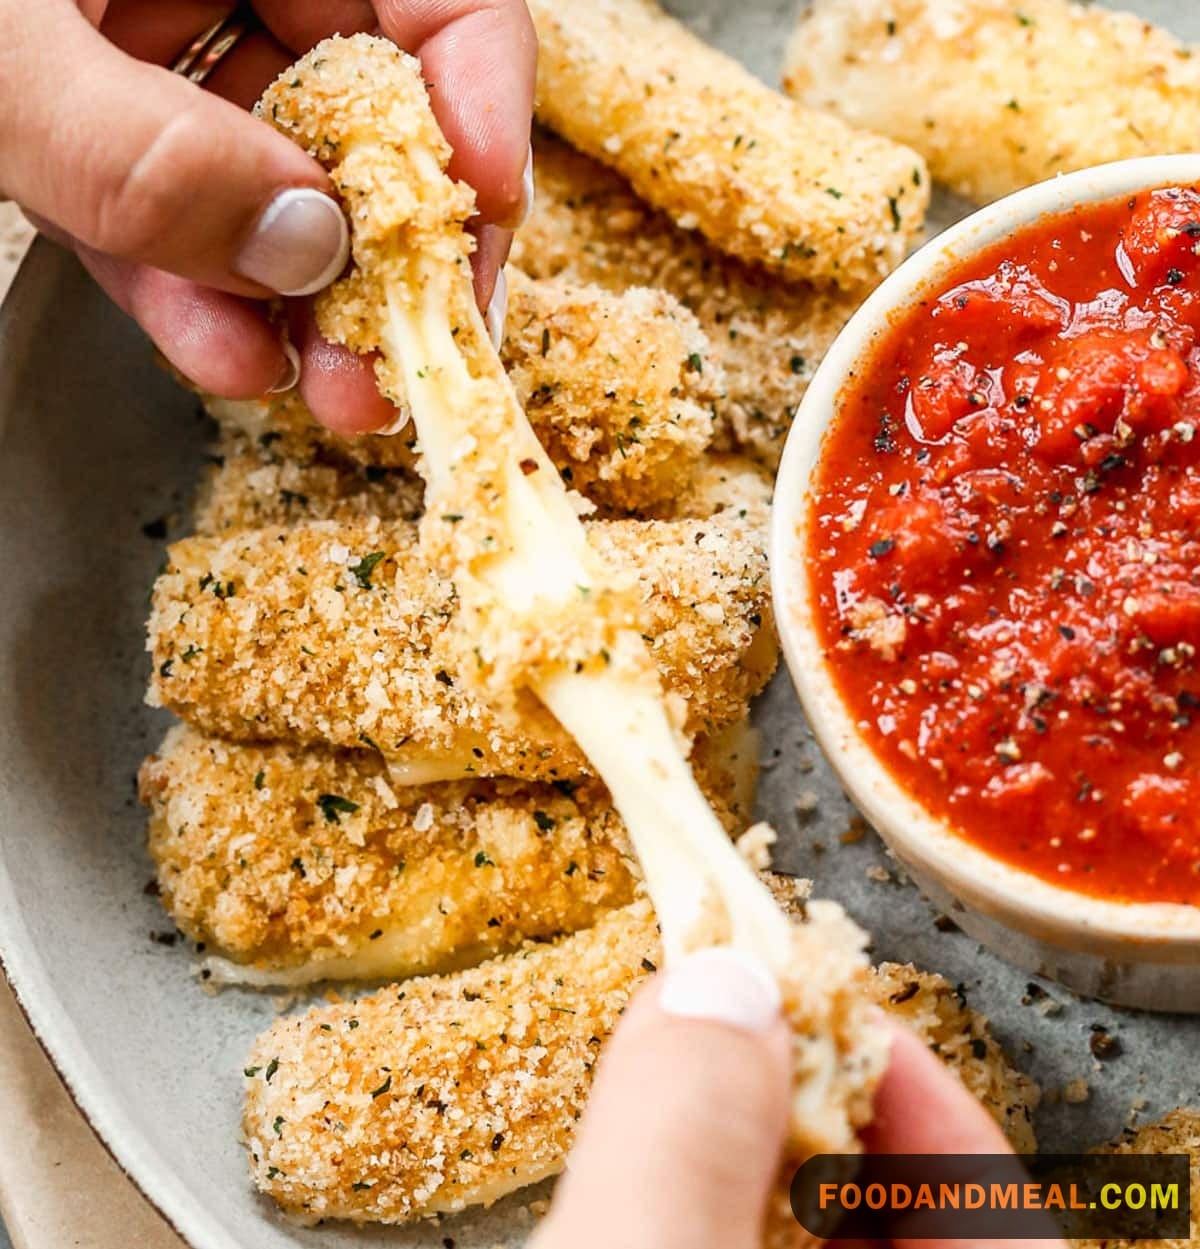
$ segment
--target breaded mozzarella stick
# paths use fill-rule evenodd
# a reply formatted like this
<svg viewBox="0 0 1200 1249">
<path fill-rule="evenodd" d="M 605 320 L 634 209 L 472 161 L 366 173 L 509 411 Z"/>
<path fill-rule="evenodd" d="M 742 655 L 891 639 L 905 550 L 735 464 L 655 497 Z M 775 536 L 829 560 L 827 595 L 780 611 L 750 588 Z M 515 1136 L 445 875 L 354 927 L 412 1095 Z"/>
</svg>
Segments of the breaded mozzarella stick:
<svg viewBox="0 0 1200 1249">
<path fill-rule="evenodd" d="M 208 732 L 237 740 L 278 739 L 351 748 L 376 747 L 390 760 L 396 782 L 419 783 L 469 776 L 505 775 L 547 780 L 577 777 L 586 771 L 585 759 L 548 712 L 527 696 L 506 705 L 484 699 L 470 678 L 477 656 L 455 623 L 460 607 L 452 585 L 435 575 L 419 548 L 415 526 L 369 519 L 342 524 L 319 522 L 239 533 L 219 539 L 191 538 L 170 547 L 168 568 L 157 582 L 148 630 L 154 665 L 149 699 Z M 589 529 L 594 547 L 627 573 L 635 603 L 636 626 L 685 717 L 687 733 L 711 732 L 744 718 L 749 699 L 766 684 L 776 660 L 764 555 L 757 537 L 715 521 L 599 522 Z"/>
<path fill-rule="evenodd" d="M 635 512 L 663 505 L 692 471 L 714 435 L 714 407 L 725 391 L 721 369 L 695 317 L 666 292 L 651 290 L 611 291 L 561 280 L 535 281 L 512 269 L 503 362 L 536 431 L 567 483 L 609 514 Z M 316 423 L 296 391 L 263 400 L 235 401 L 206 397 L 206 407 L 225 429 L 242 431 L 277 455 L 306 464 L 318 462 L 370 469 L 415 468 L 415 431 L 409 426 L 396 435 L 338 436 Z"/>
<path fill-rule="evenodd" d="M 424 508 L 424 483 L 409 469 L 362 468 L 327 455 L 310 441 L 305 448 L 281 438 L 252 438 L 233 425 L 223 428 L 204 472 L 192 510 L 193 530 L 202 537 L 226 536 L 244 530 L 288 526 L 311 520 L 359 522 L 374 516 L 380 520 L 417 522 Z"/>
<path fill-rule="evenodd" d="M 486 1203 L 558 1172 L 582 1112 L 596 1059 L 658 943 L 650 905 L 641 902 L 612 913 L 592 928 L 551 945 L 536 945 L 453 976 L 409 981 L 355 1001 L 317 1007 L 298 1017 L 281 1019 L 258 1039 L 246 1068 L 243 1126 L 255 1183 L 286 1211 L 307 1220 L 338 1218 L 359 1222 L 397 1223 Z"/>
<path fill-rule="evenodd" d="M 727 252 L 793 280 L 811 280 L 851 288 L 872 283 L 898 263 L 922 225 L 929 192 L 923 177 L 914 185 L 913 170 L 924 170 L 918 154 L 872 134 L 854 130 L 828 114 L 800 107 L 758 81 L 736 61 L 703 42 L 651 0 L 531 0 L 540 43 L 537 113 L 540 120 L 584 152 L 620 171 L 646 201 L 665 211 L 681 228 L 696 229 Z"/>
<path fill-rule="evenodd" d="M 635 898 L 637 875 L 624 829 L 600 783 L 551 785 L 500 780 L 393 789 L 382 760 L 372 752 L 270 744 L 233 744 L 176 725 L 140 771 L 140 794 L 151 810 L 149 842 L 164 906 L 184 934 L 207 947 L 203 966 L 217 983 L 294 986 L 318 980 L 401 979 L 478 962 L 530 939 L 545 939 L 578 930 Z"/>
<path fill-rule="evenodd" d="M 317 302 L 322 331 L 360 351 L 380 350 L 377 372 L 387 394 L 402 380 L 420 440 L 428 506 L 421 527 L 422 545 L 462 600 L 458 633 L 472 640 L 481 688 L 499 692 L 525 688 L 553 714 L 604 780 L 635 848 L 670 960 L 701 946 L 728 944 L 757 958 L 777 977 L 792 1044 L 793 1079 L 787 1157 L 790 1164 L 820 1149 L 857 1150 L 887 1046 L 864 1004 L 865 936 L 835 904 L 812 904 L 806 923 L 794 928 L 730 841 L 691 771 L 678 732 L 680 716 L 667 697 L 650 650 L 633 620 L 631 587 L 579 523 L 567 492 L 534 434 L 492 348 L 475 302 L 465 225 L 474 205 L 470 191 L 446 177 L 450 151 L 437 128 L 417 63 L 381 41 L 360 37 L 325 42 L 268 90 L 262 110 L 326 163 L 350 213 L 355 269 Z"/>
<path fill-rule="evenodd" d="M 696 315 L 724 377 L 724 397 L 717 400 L 717 442 L 722 448 L 739 447 L 771 467 L 777 464 L 794 412 L 826 350 L 861 302 L 861 294 L 787 283 L 724 254 L 697 233 L 683 231 L 637 197 L 622 177 L 541 131 L 534 142 L 538 193 L 532 215 L 516 236 L 512 260 L 536 277 L 560 277 L 617 291 L 633 286 L 662 287 Z"/>
<path fill-rule="evenodd" d="M 933 177 L 964 196 L 983 203 L 1063 172 L 1124 158 L 1195 150 L 1200 103 L 1200 62 L 1172 36 L 1136 15 L 1062 0 L 817 0 L 803 15 L 790 47 L 785 74 L 786 90 L 807 105 L 831 110 L 849 123 L 869 127 L 915 147 L 927 158 Z"/>
<path fill-rule="evenodd" d="M 275 1023 L 256 1043 L 246 1071 L 244 1125 L 256 1183 L 290 1213 L 306 1219 L 339 1218 L 359 1223 L 395 1223 L 488 1202 L 560 1171 L 588 1095 L 595 1060 L 631 994 L 662 959 L 658 934 L 647 904 L 634 903 L 555 945 L 528 946 L 520 952 L 451 976 L 411 981 L 354 1001 L 319 1007 Z M 913 968 L 887 965 L 860 984 L 862 1003 L 874 1002 L 921 1035 L 984 1103 L 1017 1146 L 1032 1146 L 1029 1115 L 1037 1100 L 1037 1087 L 1011 1067 L 980 1016 L 959 1004 L 946 980 Z M 816 941 L 833 939 L 838 920 L 827 904 L 815 903 L 813 917 L 798 929 Z"/>
</svg>

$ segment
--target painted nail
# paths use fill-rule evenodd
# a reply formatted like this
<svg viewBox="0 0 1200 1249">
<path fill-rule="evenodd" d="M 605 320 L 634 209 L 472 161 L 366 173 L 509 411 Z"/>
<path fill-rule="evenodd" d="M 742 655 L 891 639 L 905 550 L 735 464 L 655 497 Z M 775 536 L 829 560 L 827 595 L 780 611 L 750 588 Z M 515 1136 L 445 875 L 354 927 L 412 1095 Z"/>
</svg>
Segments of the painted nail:
<svg viewBox="0 0 1200 1249">
<path fill-rule="evenodd" d="M 350 246 L 348 226 L 340 207 L 332 198 L 313 189 L 294 188 L 279 193 L 264 210 L 253 232 L 236 259 L 234 266 L 237 273 L 282 295 L 297 296 L 313 294 L 327 286 L 340 274 L 348 259 Z"/>
<path fill-rule="evenodd" d="M 501 270 L 497 277 L 495 287 L 485 315 L 485 323 L 492 342 L 496 350 L 500 351 L 503 343 L 508 302 L 508 283 L 505 271 Z"/>
<path fill-rule="evenodd" d="M 767 1031 L 779 1017 L 781 1001 L 777 982 L 757 960 L 731 947 L 716 947 L 695 952 L 668 969 L 659 992 L 658 1004 L 665 1013 L 679 1017 L 722 1023 L 744 1031 L 759 1033 Z"/>
<path fill-rule="evenodd" d="M 301 371 L 301 359 L 298 351 L 290 342 L 284 341 L 282 345 L 285 357 L 285 365 L 278 382 L 268 390 L 267 394 L 278 394 L 291 390 L 299 382 Z"/>
</svg>

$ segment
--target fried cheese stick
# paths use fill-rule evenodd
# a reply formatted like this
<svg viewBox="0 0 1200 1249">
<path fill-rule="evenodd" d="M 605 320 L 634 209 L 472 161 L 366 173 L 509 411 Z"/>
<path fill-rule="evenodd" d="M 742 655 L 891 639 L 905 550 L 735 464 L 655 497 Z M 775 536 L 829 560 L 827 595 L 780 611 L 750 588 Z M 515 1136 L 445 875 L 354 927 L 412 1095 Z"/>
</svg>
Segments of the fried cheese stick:
<svg viewBox="0 0 1200 1249">
<path fill-rule="evenodd" d="M 792 1163 L 819 1149 L 860 1149 L 857 1128 L 870 1117 L 872 1091 L 886 1062 L 885 1038 L 872 1023 L 860 989 L 866 974 L 865 935 L 833 904 L 809 907 L 809 921 L 794 927 L 732 845 L 692 773 L 649 649 L 634 625 L 632 594 L 579 523 L 565 488 L 529 425 L 490 342 L 474 299 L 465 222 L 473 212 L 473 194 L 444 174 L 451 153 L 434 120 L 418 64 L 387 43 L 361 36 L 327 41 L 267 90 L 262 111 L 327 165 L 351 217 L 354 269 L 317 302 L 322 332 L 360 351 L 379 350 L 377 371 L 384 393 L 407 393 L 418 433 L 428 497 L 421 544 L 455 588 L 462 606 L 459 631 L 480 661 L 477 677 L 488 690 L 527 690 L 543 703 L 583 751 L 608 789 L 631 837 L 671 960 L 701 945 L 728 944 L 754 955 L 777 977 L 792 1039 L 793 1083 L 787 1157 Z"/>
<path fill-rule="evenodd" d="M 204 537 L 226 536 L 240 531 L 296 524 L 312 520 L 359 522 L 374 516 L 380 520 L 417 522 L 424 509 L 424 483 L 410 469 L 365 468 L 349 464 L 337 457 L 327 457 L 319 446 L 298 447 L 295 442 L 267 435 L 253 438 L 236 426 L 223 427 L 202 478 L 191 513 L 195 533 Z"/>
<path fill-rule="evenodd" d="M 373 515 L 381 520 L 418 520 L 423 510 L 423 482 L 406 470 L 364 469 L 318 459 L 302 462 L 279 455 L 277 442 L 261 443 L 236 430 L 225 430 L 206 469 L 193 508 L 193 527 L 198 536 L 213 537 L 250 529 L 294 525 L 307 520 L 361 521 Z M 764 553 L 773 481 L 757 462 L 730 454 L 706 454 L 688 477 L 678 482 L 673 498 L 640 513 L 647 519 L 667 520 L 716 518 L 724 530 L 743 533 Z"/>
<path fill-rule="evenodd" d="M 288 1212 L 306 1219 L 334 1218 L 393 1223 L 491 1201 L 560 1171 L 586 1100 L 596 1058 L 632 991 L 652 972 L 663 957 L 651 910 L 640 901 L 553 945 L 534 946 L 453 976 L 415 980 L 354 1001 L 325 1006 L 276 1022 L 256 1043 L 246 1071 L 244 1125 L 256 1182 Z M 944 978 L 892 963 L 865 977 L 860 992 L 922 1036 L 978 1097 L 1019 1148 L 1033 1146 L 1030 1114 L 1039 1094 L 1030 1080 L 1012 1068 L 981 1017 L 962 1005 Z M 817 951 L 827 949 L 844 920 L 829 903 L 812 903 L 806 925 Z"/>
<path fill-rule="evenodd" d="M 576 777 L 587 771 L 584 757 L 551 716 L 531 698 L 490 701 L 471 681 L 475 656 L 457 642 L 460 601 L 451 583 L 437 576 L 420 549 L 416 526 L 371 518 L 343 523 L 317 522 L 181 541 L 170 548 L 168 568 L 158 579 L 148 628 L 154 668 L 149 699 L 208 732 L 235 740 L 278 739 L 351 748 L 374 746 L 390 760 L 397 783 L 424 783 L 473 775 L 552 780 Z M 687 734 L 710 733 L 744 718 L 748 702 L 767 682 L 777 662 L 765 562 L 759 539 L 717 519 L 708 521 L 600 522 L 590 527 L 590 540 L 604 557 L 629 570 L 639 631 L 655 664 L 686 715 Z"/>
<path fill-rule="evenodd" d="M 1200 103 L 1200 62 L 1172 36 L 1135 15 L 1061 0 L 817 0 L 803 15 L 790 46 L 785 73 L 785 89 L 807 105 L 829 109 L 853 125 L 869 126 L 922 151 L 936 180 L 981 203 L 1064 172 L 1123 158 L 1194 150 Z"/>
<path fill-rule="evenodd" d="M 382 761 L 374 752 L 271 744 L 234 744 L 176 725 L 140 771 L 140 795 L 151 810 L 149 845 L 164 906 L 184 934 L 207 947 L 202 967 L 216 984 L 297 985 L 324 979 L 397 979 L 469 965 L 530 940 L 559 936 L 593 924 L 603 912 L 633 902 L 638 877 L 627 838 L 605 790 L 596 781 L 555 785 L 496 780 L 393 789 Z"/>
<path fill-rule="evenodd" d="M 694 316 L 663 290 L 631 289 L 617 293 L 558 280 L 536 281 L 510 269 L 507 329 L 502 358 L 533 427 L 566 481 L 609 514 L 637 512 L 666 503 L 695 467 L 714 436 L 714 407 L 725 389 L 720 367 Z M 270 441 L 278 454 L 303 462 L 319 460 L 369 468 L 413 468 L 415 435 L 410 428 L 395 436 L 339 437 L 316 423 L 296 391 L 265 400 L 237 401 L 206 398 L 207 409 L 221 424 Z"/>
<path fill-rule="evenodd" d="M 792 417 L 828 347 L 860 304 L 862 295 L 787 283 L 724 254 L 698 234 L 679 230 L 668 218 L 641 201 L 622 177 L 541 131 L 534 142 L 538 193 L 532 215 L 514 239 L 513 262 L 540 279 L 558 276 L 619 291 L 631 286 L 662 287 L 696 315 L 724 377 L 724 397 L 717 401 L 717 446 L 742 448 L 772 468 L 777 464 Z"/>
<path fill-rule="evenodd" d="M 537 118 L 581 150 L 623 173 L 640 195 L 685 229 L 696 229 L 729 253 L 794 280 L 810 280 L 852 288 L 870 284 L 895 267 L 922 226 L 929 193 L 923 176 L 915 186 L 912 174 L 924 166 L 918 154 L 875 135 L 851 129 L 829 114 L 802 108 L 760 82 L 732 58 L 706 44 L 651 0 L 530 0 L 540 42 Z"/>
</svg>

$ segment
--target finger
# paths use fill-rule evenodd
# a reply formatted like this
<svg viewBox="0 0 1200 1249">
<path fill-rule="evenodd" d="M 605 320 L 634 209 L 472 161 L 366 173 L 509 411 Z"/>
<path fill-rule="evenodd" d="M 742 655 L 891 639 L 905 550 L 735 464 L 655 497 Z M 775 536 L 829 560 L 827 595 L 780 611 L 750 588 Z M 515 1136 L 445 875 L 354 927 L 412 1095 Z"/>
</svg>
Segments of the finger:
<svg viewBox="0 0 1200 1249">
<path fill-rule="evenodd" d="M 98 26 L 105 37 L 132 56 L 159 65 L 168 65 L 181 54 L 199 34 L 227 15 L 235 7 L 231 0 L 175 0 L 165 4 L 160 0 L 109 0 Z"/>
<path fill-rule="evenodd" d="M 910 1030 L 889 1024 L 893 1037 L 890 1065 L 875 1095 L 875 1118 L 863 1135 L 868 1151 L 878 1153 L 1011 1153 L 1011 1149 L 1003 1133 L 984 1108 Z"/>
<path fill-rule="evenodd" d="M 533 189 L 529 145 L 536 70 L 536 36 L 524 0 L 374 0 L 383 33 L 421 59 L 437 118 L 454 151 L 450 172 L 476 189 L 480 214 L 486 221 L 516 227 L 528 213 Z"/>
<path fill-rule="evenodd" d="M 327 192 L 327 176 L 317 163 L 269 126 L 163 69 L 141 63 L 115 49 L 64 0 L 45 0 L 44 6 L 16 6 L 0 50 L 0 109 L 7 123 L 0 130 L 0 176 L 3 192 L 54 222 L 93 249 L 244 295 L 306 292 L 324 286 L 342 269 L 348 245 L 344 216 Z"/>
<path fill-rule="evenodd" d="M 334 34 L 346 35 L 374 30 L 379 23 L 370 0 L 285 0 L 256 0 L 255 8 L 264 23 L 281 43 L 296 53 L 306 52 L 323 39 Z"/>
<path fill-rule="evenodd" d="M 289 312 L 290 338 L 299 351 L 301 360 L 300 394 L 316 419 L 333 431 L 348 436 L 394 429 L 400 414 L 396 408 L 380 394 L 371 356 L 359 356 L 343 346 L 326 341 L 318 332 L 309 301 L 298 301 Z"/>
<path fill-rule="evenodd" d="M 201 390 L 227 398 L 250 399 L 294 385 L 299 362 L 285 351 L 280 335 L 267 321 L 264 308 L 251 300 L 207 288 L 165 272 L 135 265 L 77 246 L 80 259 L 115 303 L 136 320 L 169 362 Z"/>
<path fill-rule="evenodd" d="M 766 972 L 727 948 L 694 954 L 649 985 L 633 1004 L 604 1052 L 585 1118 L 549 1216 L 533 1243 L 540 1249 L 758 1249 L 767 1198 L 778 1171 L 789 1099 L 789 1037 L 779 1015 L 779 992 Z"/>
<path fill-rule="evenodd" d="M 981 1104 L 914 1034 L 899 1025 L 892 1025 L 893 1040 L 890 1064 L 874 1098 L 875 1118 L 862 1135 L 867 1152 L 904 1154 L 1011 1155 L 1012 1150 L 1001 1130 Z M 896 1249 L 1007 1249 L 1066 1249 L 1063 1241 L 1054 1239 L 1006 1240 L 907 1239 L 898 1235 L 894 1242 Z"/>
</svg>

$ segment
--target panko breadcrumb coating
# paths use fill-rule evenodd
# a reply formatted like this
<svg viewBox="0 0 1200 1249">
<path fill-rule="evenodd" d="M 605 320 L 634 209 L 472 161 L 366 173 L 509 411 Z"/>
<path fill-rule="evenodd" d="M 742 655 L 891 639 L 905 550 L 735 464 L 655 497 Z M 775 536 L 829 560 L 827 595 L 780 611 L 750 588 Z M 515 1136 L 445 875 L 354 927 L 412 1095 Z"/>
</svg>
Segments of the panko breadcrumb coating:
<svg viewBox="0 0 1200 1249">
<path fill-rule="evenodd" d="M 540 38 L 537 118 L 581 150 L 621 172 L 645 200 L 666 212 L 682 229 L 698 230 L 723 250 L 793 280 L 812 280 L 852 288 L 873 282 L 897 264 L 922 226 L 929 195 L 922 160 L 916 153 L 875 135 L 849 128 L 829 114 L 800 107 L 754 78 L 742 65 L 701 40 L 651 0 L 532 0 L 530 6 Z"/>
<path fill-rule="evenodd" d="M 804 12 L 790 47 L 785 75 L 786 89 L 805 104 L 831 110 L 852 124 L 870 127 L 921 150 L 935 179 L 981 203 L 1064 172 L 1124 158 L 1195 150 L 1200 100 L 1200 63 L 1189 48 L 1141 17 L 1065 0 L 818 0 Z"/>
<path fill-rule="evenodd" d="M 223 536 L 242 530 L 294 525 L 309 520 L 359 521 L 373 516 L 383 520 L 418 521 L 423 509 L 423 482 L 407 470 L 352 467 L 318 457 L 302 461 L 280 453 L 281 442 L 253 440 L 237 430 L 224 431 L 204 472 L 193 508 L 193 529 L 201 536 Z M 757 462 L 733 454 L 705 454 L 688 477 L 679 482 L 674 497 L 639 513 L 645 519 L 670 520 L 718 518 L 723 528 L 743 534 L 763 553 L 766 549 L 772 479 Z"/>
<path fill-rule="evenodd" d="M 502 354 L 509 376 L 534 428 L 565 481 L 608 514 L 633 513 L 664 505 L 694 468 L 714 435 L 714 408 L 724 389 L 722 372 L 694 316 L 663 291 L 633 289 L 617 293 L 561 280 L 535 281 L 510 269 L 507 332 Z M 411 426 L 394 435 L 338 436 L 317 423 L 296 391 L 262 400 L 234 401 L 205 397 L 206 408 L 225 429 L 240 430 L 286 458 L 366 469 L 415 468 L 415 433 Z"/>
<path fill-rule="evenodd" d="M 181 541 L 170 548 L 168 567 L 157 583 L 149 626 L 153 671 L 150 700 L 209 732 L 236 740 L 279 739 L 352 748 L 370 744 L 409 769 L 414 782 L 472 774 L 563 780 L 585 772 L 585 759 L 546 710 L 528 697 L 507 708 L 488 704 L 462 677 L 462 666 L 473 662 L 450 626 L 458 607 L 453 588 L 428 568 L 412 525 L 369 519 L 341 524 L 322 522 Z M 639 627 L 672 695 L 685 700 L 689 732 L 711 732 L 745 717 L 748 701 L 768 680 L 777 658 L 762 547 L 718 518 L 708 521 L 596 523 L 590 539 L 605 558 L 628 569 L 639 601 Z"/>
<path fill-rule="evenodd" d="M 281 1019 L 257 1040 L 247 1066 L 243 1128 L 255 1183 L 288 1213 L 304 1218 L 396 1223 L 488 1202 L 559 1171 L 585 1104 L 593 1067 L 643 966 L 657 948 L 656 924 L 647 902 L 613 912 L 592 928 L 551 945 L 527 945 L 520 952 L 447 977 L 412 980 L 352 1002 L 316 1007 L 297 1017 Z"/>
<path fill-rule="evenodd" d="M 355 1002 L 320 1007 L 276 1023 L 256 1044 L 248 1067 L 244 1124 L 256 1182 L 288 1211 L 307 1218 L 336 1217 L 359 1222 L 403 1222 L 425 1214 L 486 1202 L 560 1170 L 588 1095 L 595 1060 L 631 993 L 656 969 L 662 955 L 651 911 L 637 902 L 553 946 L 538 946 L 446 978 L 411 981 Z M 947 982 L 935 975 L 889 964 L 862 981 L 863 1001 L 875 1001 L 921 1036 L 985 1103 L 1017 1147 L 1031 1142 L 1026 1109 L 1035 1095 L 1026 1080 L 1010 1068 L 982 1018 L 959 1004 Z M 831 921 L 817 902 L 816 926 Z"/>
<path fill-rule="evenodd" d="M 605 509 L 634 512 L 669 502 L 697 465 L 714 433 L 714 405 L 725 389 L 722 374 L 695 316 L 664 291 L 632 288 L 617 295 L 597 286 L 574 286 L 561 279 L 535 281 L 511 269 L 504 363 L 529 420 L 566 483 Z"/>
<path fill-rule="evenodd" d="M 1092 1151 L 1101 1154 L 1186 1154 L 1190 1156 L 1191 1205 L 1191 1231 L 1188 1239 L 1076 1239 L 1069 1242 L 1076 1249 L 1188 1249 L 1200 1242 L 1200 1123 L 1200 1108 L 1186 1107 L 1172 1111 L 1159 1122 L 1125 1130 L 1121 1137 Z"/>
<path fill-rule="evenodd" d="M 420 478 L 405 469 L 362 468 L 325 455 L 322 447 L 311 441 L 303 448 L 294 441 L 267 434 L 253 439 L 236 427 L 223 428 L 202 477 L 192 511 L 193 529 L 200 536 L 220 536 L 253 529 L 293 525 L 307 520 L 360 521 L 372 517 L 388 521 L 403 520 L 414 524 L 423 512 L 424 485 Z"/>
<path fill-rule="evenodd" d="M 862 296 L 786 282 L 724 254 L 698 234 L 679 230 L 668 218 L 643 202 L 620 176 L 541 131 L 535 138 L 536 202 L 530 219 L 516 235 L 513 262 L 540 279 L 560 276 L 577 283 L 593 283 L 617 292 L 636 285 L 663 288 L 696 315 L 724 377 L 725 396 L 717 401 L 717 441 L 723 448 L 740 447 L 774 468 L 796 408 L 827 349 L 862 301 Z"/>
<path fill-rule="evenodd" d="M 633 902 L 638 874 L 623 827 L 599 782 L 555 785 L 496 780 L 393 789 L 383 762 L 374 752 L 271 744 L 234 744 L 177 725 L 140 770 L 140 795 L 151 810 L 149 842 L 164 906 L 184 934 L 207 947 L 206 967 L 217 980 L 267 985 L 298 984 L 321 979 L 396 979 L 469 965 L 528 940 L 555 937 L 593 924 L 602 912 Z"/>
</svg>

